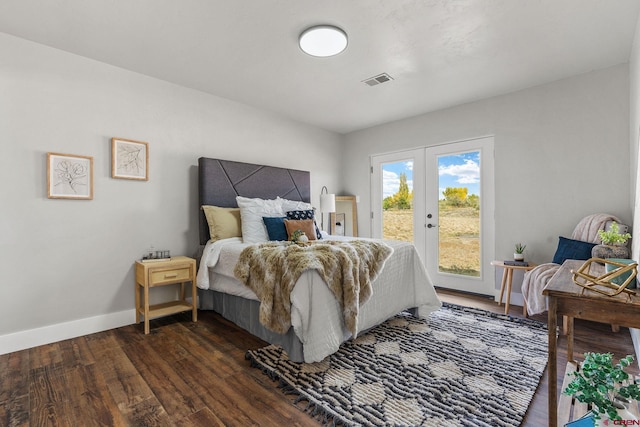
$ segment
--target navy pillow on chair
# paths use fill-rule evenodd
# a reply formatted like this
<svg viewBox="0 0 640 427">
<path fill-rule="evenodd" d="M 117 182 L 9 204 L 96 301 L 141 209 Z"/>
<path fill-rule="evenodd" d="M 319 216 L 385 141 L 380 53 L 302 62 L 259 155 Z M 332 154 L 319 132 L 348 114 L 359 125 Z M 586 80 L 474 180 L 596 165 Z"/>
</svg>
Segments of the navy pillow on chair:
<svg viewBox="0 0 640 427">
<path fill-rule="evenodd" d="M 263 221 L 266 227 L 270 242 L 271 241 L 284 241 L 288 240 L 288 236 L 284 221 L 285 217 L 263 217 Z"/>
<path fill-rule="evenodd" d="M 591 253 L 593 248 L 597 244 L 588 242 L 580 241 L 566 238 L 559 236 L 559 243 L 552 263 L 561 264 L 568 259 L 583 260 L 587 260 L 591 258 Z"/>
<path fill-rule="evenodd" d="M 286 212 L 287 219 L 296 220 L 301 220 L 310 219 L 314 220 L 314 225 L 316 233 L 316 237 L 318 240 L 323 238 L 320 231 L 315 222 L 314 215 L 314 210 L 298 210 L 296 211 L 290 211 Z"/>
</svg>

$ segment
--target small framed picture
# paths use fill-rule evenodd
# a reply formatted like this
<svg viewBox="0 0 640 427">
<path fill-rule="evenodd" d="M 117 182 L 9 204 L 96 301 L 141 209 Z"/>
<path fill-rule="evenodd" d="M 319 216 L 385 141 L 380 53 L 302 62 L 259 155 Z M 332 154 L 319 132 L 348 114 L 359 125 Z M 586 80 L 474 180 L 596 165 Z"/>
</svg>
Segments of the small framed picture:
<svg viewBox="0 0 640 427">
<path fill-rule="evenodd" d="M 112 138 L 112 178 L 149 181 L 149 144 L 145 142 L 116 138 Z"/>
<path fill-rule="evenodd" d="M 48 198 L 72 199 L 89 200 L 93 199 L 93 157 L 55 153 L 47 153 L 47 176 Z"/>
<path fill-rule="evenodd" d="M 341 236 L 345 236 L 345 221 L 346 217 L 345 213 L 336 213 L 335 216 L 335 227 L 334 234 L 337 235 Z"/>
</svg>

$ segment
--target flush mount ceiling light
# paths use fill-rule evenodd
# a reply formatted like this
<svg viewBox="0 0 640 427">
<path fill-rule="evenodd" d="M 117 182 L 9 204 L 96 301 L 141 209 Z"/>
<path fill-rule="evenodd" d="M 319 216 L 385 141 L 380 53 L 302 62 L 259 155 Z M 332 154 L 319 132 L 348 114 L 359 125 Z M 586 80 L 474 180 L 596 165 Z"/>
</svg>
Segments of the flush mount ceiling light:
<svg viewBox="0 0 640 427">
<path fill-rule="evenodd" d="M 342 52 L 347 46 L 347 34 L 340 28 L 328 25 L 320 25 L 309 28 L 302 32 L 299 38 L 299 44 L 301 49 L 306 53 L 312 56 L 321 57 L 327 57 L 336 55 Z"/>
</svg>

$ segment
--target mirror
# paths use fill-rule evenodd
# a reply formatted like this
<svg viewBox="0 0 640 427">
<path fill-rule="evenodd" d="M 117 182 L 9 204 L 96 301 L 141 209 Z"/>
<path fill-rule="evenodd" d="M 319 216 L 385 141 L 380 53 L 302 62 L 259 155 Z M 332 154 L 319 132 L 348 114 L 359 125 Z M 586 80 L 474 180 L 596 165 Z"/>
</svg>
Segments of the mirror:
<svg viewBox="0 0 640 427">
<path fill-rule="evenodd" d="M 337 235 L 357 237 L 358 235 L 357 222 L 357 211 L 356 196 L 335 196 L 336 206 L 336 212 L 331 214 L 330 222 L 331 226 L 332 234 Z"/>
</svg>

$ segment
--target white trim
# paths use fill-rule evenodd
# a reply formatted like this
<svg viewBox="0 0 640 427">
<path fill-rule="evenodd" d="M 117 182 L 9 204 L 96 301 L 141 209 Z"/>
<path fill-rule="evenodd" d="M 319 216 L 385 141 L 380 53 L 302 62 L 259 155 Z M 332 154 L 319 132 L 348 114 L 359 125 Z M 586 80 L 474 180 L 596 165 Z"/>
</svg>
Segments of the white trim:
<svg viewBox="0 0 640 427">
<path fill-rule="evenodd" d="M 495 195 L 494 136 L 488 136 L 439 145 L 426 147 L 425 151 L 426 179 L 426 209 L 423 214 L 425 219 L 427 214 L 433 215 L 429 221 L 437 227 L 427 232 L 424 262 L 432 280 L 437 286 L 485 295 L 495 296 L 495 270 L 489 266 L 495 255 Z M 480 198 L 481 202 L 480 217 L 481 227 L 480 240 L 480 276 L 476 277 L 440 272 L 439 267 L 439 233 L 437 228 L 440 222 L 439 217 L 439 176 L 438 157 L 443 156 L 454 155 L 468 152 L 480 152 Z"/>
<path fill-rule="evenodd" d="M 107 330 L 128 325 L 135 323 L 135 309 L 131 309 L 118 312 L 50 325 L 39 328 L 17 332 L 0 336 L 0 355 L 22 350 L 30 348 Z"/>
<path fill-rule="evenodd" d="M 524 297 L 522 293 L 512 291 L 510 299 L 510 306 L 514 305 L 518 306 L 522 306 L 524 302 Z M 495 295 L 494 299 L 497 303 L 498 302 L 499 298 L 499 289 L 495 290 Z M 505 307 L 504 306 L 506 302 L 506 288 L 504 293 L 501 307 Z"/>
</svg>

